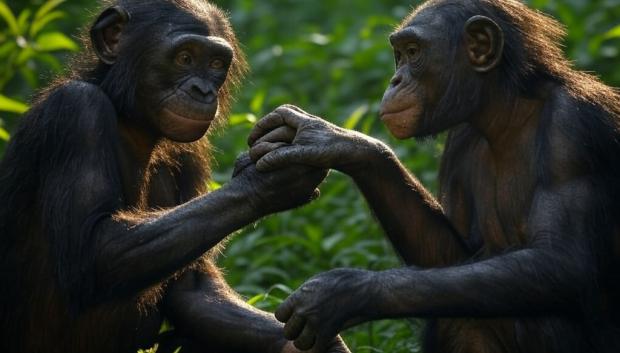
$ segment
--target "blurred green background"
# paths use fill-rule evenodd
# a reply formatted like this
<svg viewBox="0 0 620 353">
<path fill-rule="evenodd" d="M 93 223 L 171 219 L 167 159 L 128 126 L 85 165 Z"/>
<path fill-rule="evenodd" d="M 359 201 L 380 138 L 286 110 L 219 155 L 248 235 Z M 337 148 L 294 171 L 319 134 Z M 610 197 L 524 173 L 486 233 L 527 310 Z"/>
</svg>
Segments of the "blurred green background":
<svg viewBox="0 0 620 353">
<path fill-rule="evenodd" d="M 216 149 L 215 186 L 228 181 L 235 156 L 246 149 L 245 140 L 250 128 L 257 119 L 283 103 L 292 103 L 342 126 L 358 130 L 380 138 L 390 144 L 408 167 L 432 190 L 436 191 L 437 162 L 442 149 L 441 139 L 423 142 L 393 140 L 377 120 L 378 102 L 393 71 L 392 54 L 386 38 L 394 27 L 417 3 L 393 0 L 371 1 L 329 0 L 304 1 L 298 0 L 215 0 L 217 4 L 230 12 L 232 21 L 250 61 L 252 70 L 234 108 L 229 128 L 214 137 Z M 336 267 L 356 267 L 377 270 L 399 265 L 399 260 L 386 242 L 354 185 L 343 175 L 333 172 L 323 185 L 321 198 L 307 207 L 267 218 L 235 235 L 219 261 L 232 285 L 254 305 L 272 311 L 288 293 L 314 274 Z M 81 29 L 95 16 L 96 2 L 83 0 L 0 0 L 0 156 L 34 92 L 62 72 L 69 56 L 79 49 L 76 39 Z M 567 26 L 566 53 L 580 69 L 596 72 L 609 85 L 620 86 L 620 0 L 530 0 L 529 4 L 554 16 Z M 343 333 L 346 340 L 354 352 L 419 352 L 418 335 L 422 325 L 415 321 L 386 321 L 366 324 Z"/>
</svg>

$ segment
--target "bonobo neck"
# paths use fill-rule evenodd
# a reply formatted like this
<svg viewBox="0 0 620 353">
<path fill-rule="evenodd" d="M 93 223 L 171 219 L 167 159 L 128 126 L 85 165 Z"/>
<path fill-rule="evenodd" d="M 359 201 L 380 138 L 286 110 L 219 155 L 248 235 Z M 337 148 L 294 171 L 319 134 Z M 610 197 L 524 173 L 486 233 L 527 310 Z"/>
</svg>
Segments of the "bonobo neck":
<svg viewBox="0 0 620 353">
<path fill-rule="evenodd" d="M 476 114 L 470 120 L 471 125 L 479 131 L 485 138 L 493 151 L 504 151 L 514 148 L 519 142 L 521 137 L 530 129 L 536 127 L 542 109 L 548 95 L 545 88 L 544 92 L 536 92 L 536 94 L 531 96 L 515 95 L 513 98 L 501 93 L 489 98 L 486 105 Z"/>
<path fill-rule="evenodd" d="M 144 127 L 136 126 L 133 122 L 128 119 L 121 119 L 119 122 L 119 128 L 123 152 L 136 163 L 136 164 L 145 168 L 149 161 L 155 147 L 159 140 L 159 138 L 155 135 L 150 133 L 148 129 L 144 129 Z"/>
</svg>

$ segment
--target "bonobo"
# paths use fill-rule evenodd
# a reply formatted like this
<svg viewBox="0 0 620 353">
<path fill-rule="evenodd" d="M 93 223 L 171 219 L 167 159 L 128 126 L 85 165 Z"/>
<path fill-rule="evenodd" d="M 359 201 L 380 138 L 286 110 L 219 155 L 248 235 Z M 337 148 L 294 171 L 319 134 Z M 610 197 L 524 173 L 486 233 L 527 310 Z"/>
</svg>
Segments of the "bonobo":
<svg viewBox="0 0 620 353">
<path fill-rule="evenodd" d="M 425 336 L 425 352 L 520 352 L 563 353 L 620 352 L 620 94 L 590 75 L 575 70 L 563 55 L 560 44 L 564 34 L 561 26 L 554 20 L 514 0 L 429 1 L 414 11 L 389 38 L 395 54 L 396 72 L 382 100 L 381 119 L 393 135 L 400 139 L 428 137 L 448 130 L 440 171 L 440 193 L 437 201 L 381 142 L 353 131 L 344 130 L 292 106 L 281 107 L 259 121 L 249 140 L 258 169 L 265 171 L 300 163 L 320 168 L 335 168 L 353 177 L 393 245 L 409 267 L 378 272 L 341 268 L 313 277 L 287 299 L 276 312 L 276 317 L 286 323 L 285 334 L 301 349 L 324 346 L 342 329 L 366 321 L 386 318 L 419 317 L 429 319 Z"/>
<path fill-rule="evenodd" d="M 204 195 L 209 176 L 206 131 L 225 120 L 233 91 L 245 71 L 245 60 L 225 14 L 213 5 L 201 0 L 120 0 L 100 13 L 90 33 L 92 51 L 75 61 L 83 66 L 45 91 L 20 123 L 0 165 L 0 339 L 2 352 L 29 353 L 52 352 L 131 352 L 154 344 L 163 316 L 167 316 L 177 329 L 162 342 L 158 352 L 176 348 L 173 343 L 183 343 L 183 351 L 254 352 L 297 352 L 282 334 L 282 325 L 271 315 L 250 308 L 232 292 L 206 252 L 230 233 L 270 213 L 296 207 L 311 200 L 325 175 L 323 170 L 299 166 L 259 174 L 247 156 L 239 161 L 235 177 L 219 190 Z M 331 353 L 348 351 L 338 338 L 330 349 Z"/>
</svg>

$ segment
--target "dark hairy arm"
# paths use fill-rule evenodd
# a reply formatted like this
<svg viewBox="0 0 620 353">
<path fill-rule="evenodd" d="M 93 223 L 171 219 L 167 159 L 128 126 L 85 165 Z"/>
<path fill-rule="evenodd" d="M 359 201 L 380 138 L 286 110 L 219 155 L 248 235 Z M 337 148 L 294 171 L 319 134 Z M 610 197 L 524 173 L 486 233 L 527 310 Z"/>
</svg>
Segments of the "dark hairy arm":
<svg viewBox="0 0 620 353">
<path fill-rule="evenodd" d="M 83 298 L 96 295 L 101 300 L 109 297 L 130 296 L 151 285 L 162 281 L 197 258 L 232 232 L 268 214 L 301 205 L 316 196 L 316 186 L 325 177 L 325 172 L 301 167 L 294 167 L 276 173 L 258 173 L 247 157 L 233 179 L 220 189 L 168 210 L 139 215 L 130 220 L 118 214 L 124 207 L 116 154 L 118 140 L 115 109 L 105 95 L 95 86 L 80 82 L 72 82 L 52 93 L 42 105 L 43 112 L 39 115 L 47 135 L 42 137 L 43 147 L 51 157 L 41 162 L 41 170 L 47 171 L 41 178 L 41 207 L 45 231 L 49 234 L 62 284 L 71 292 Z M 80 263 L 64 263 L 65 259 L 79 259 Z"/>
<path fill-rule="evenodd" d="M 367 200 L 371 208 L 397 251 L 407 264 L 423 267 L 434 267 L 454 264 L 469 258 L 471 254 L 466 247 L 461 237 L 451 224 L 439 204 L 415 177 L 408 172 L 395 155 L 385 144 L 373 138 L 354 131 L 343 129 L 309 114 L 294 106 L 282 106 L 259 121 L 250 136 L 249 143 L 252 147 L 250 154 L 256 162 L 258 170 L 275 170 L 294 163 L 299 163 L 321 168 L 333 168 L 351 176 Z"/>
</svg>

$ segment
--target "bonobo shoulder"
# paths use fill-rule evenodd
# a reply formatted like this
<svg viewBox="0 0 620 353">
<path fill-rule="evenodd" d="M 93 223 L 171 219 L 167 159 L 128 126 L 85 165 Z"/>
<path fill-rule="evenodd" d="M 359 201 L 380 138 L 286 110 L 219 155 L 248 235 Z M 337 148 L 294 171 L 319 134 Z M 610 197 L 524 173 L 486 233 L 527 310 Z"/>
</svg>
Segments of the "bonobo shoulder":
<svg viewBox="0 0 620 353">
<path fill-rule="evenodd" d="M 544 112 L 541 123 L 542 138 L 540 141 L 541 145 L 539 149 L 543 164 L 546 168 L 551 181 L 559 182 L 586 175 L 603 175 L 617 172 L 618 168 L 613 166 L 619 162 L 620 148 L 616 129 L 611 116 L 595 103 L 588 102 L 572 94 L 566 89 L 561 87 L 554 91 Z"/>
<path fill-rule="evenodd" d="M 114 106 L 108 97 L 98 86 L 82 81 L 72 80 L 50 91 L 46 98 L 39 102 L 33 109 L 32 116 L 39 124 L 48 127 L 46 131 L 47 137 L 51 133 L 69 135 L 73 132 L 79 132 L 81 136 L 88 139 L 105 135 L 112 129 L 116 129 L 117 115 Z"/>
</svg>

